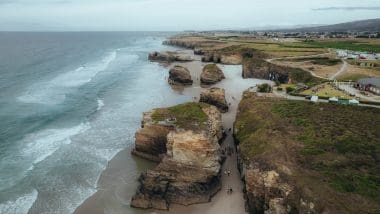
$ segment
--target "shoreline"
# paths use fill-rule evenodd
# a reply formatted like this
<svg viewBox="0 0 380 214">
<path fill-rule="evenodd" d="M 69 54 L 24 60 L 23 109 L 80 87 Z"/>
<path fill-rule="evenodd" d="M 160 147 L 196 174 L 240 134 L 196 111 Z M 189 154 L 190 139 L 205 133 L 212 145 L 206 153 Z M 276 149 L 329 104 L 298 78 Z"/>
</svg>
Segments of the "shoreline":
<svg viewBox="0 0 380 214">
<path fill-rule="evenodd" d="M 99 177 L 97 188 L 97 192 L 85 200 L 81 205 L 77 207 L 74 213 L 78 214 L 83 213 L 92 213 L 96 214 L 107 213 L 107 209 L 117 213 L 121 213 L 126 211 L 125 205 L 129 207 L 131 197 L 135 192 L 138 185 L 137 179 L 147 167 L 137 166 L 139 172 L 134 175 L 135 180 L 130 182 L 134 182 L 133 188 L 127 188 L 123 179 L 128 173 L 128 169 L 123 166 L 123 161 L 132 161 L 137 160 L 136 165 L 141 161 L 151 169 L 157 164 L 152 162 L 136 157 L 131 154 L 132 148 L 125 148 L 109 161 L 108 165 Z M 232 146 L 235 151 L 232 156 L 228 156 L 222 166 L 222 172 L 229 169 L 232 175 L 228 176 L 223 173 L 221 179 L 222 189 L 213 196 L 211 202 L 202 204 L 197 204 L 186 206 L 171 204 L 169 211 L 149 210 L 133 209 L 133 213 L 139 214 L 146 213 L 185 213 L 218 213 L 229 210 L 229 213 L 245 213 L 245 204 L 243 192 L 243 184 L 237 166 L 237 160 L 234 140 L 231 132 L 229 132 L 220 147 Z M 229 112 L 222 114 L 223 127 L 228 130 L 230 128 L 232 129 L 236 114 L 237 108 L 244 90 L 261 83 L 269 83 L 271 81 L 255 79 L 244 79 L 241 77 L 242 65 L 226 65 L 218 64 L 226 76 L 226 79 L 209 87 L 218 87 L 226 89 L 226 99 L 228 103 L 231 103 Z M 177 92 L 179 96 L 184 95 L 194 98 L 192 101 L 198 101 L 202 88 L 200 84 L 200 76 L 203 66 L 210 63 L 201 62 L 201 56 L 195 55 L 192 50 L 180 49 L 176 51 L 183 55 L 191 57 L 195 61 L 185 62 L 176 62 L 166 66 L 167 70 L 176 65 L 180 65 L 189 69 L 194 82 L 193 86 L 187 87 L 172 87 L 173 90 Z M 234 190 L 233 195 L 227 195 L 226 189 L 230 187 Z"/>
</svg>

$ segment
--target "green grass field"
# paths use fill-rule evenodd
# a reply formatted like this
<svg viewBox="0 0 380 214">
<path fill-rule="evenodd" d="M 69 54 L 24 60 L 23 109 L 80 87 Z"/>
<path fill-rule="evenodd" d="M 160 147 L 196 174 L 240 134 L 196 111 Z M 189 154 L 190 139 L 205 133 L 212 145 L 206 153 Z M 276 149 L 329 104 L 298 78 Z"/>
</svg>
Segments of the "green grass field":
<svg viewBox="0 0 380 214">
<path fill-rule="evenodd" d="M 315 47 L 324 48 L 343 49 L 345 49 L 355 51 L 371 52 L 380 53 L 380 44 L 375 44 L 362 42 L 356 41 L 347 41 L 342 41 L 305 41 L 304 43 L 308 45 L 308 47 L 312 47 L 317 48 Z"/>
</svg>

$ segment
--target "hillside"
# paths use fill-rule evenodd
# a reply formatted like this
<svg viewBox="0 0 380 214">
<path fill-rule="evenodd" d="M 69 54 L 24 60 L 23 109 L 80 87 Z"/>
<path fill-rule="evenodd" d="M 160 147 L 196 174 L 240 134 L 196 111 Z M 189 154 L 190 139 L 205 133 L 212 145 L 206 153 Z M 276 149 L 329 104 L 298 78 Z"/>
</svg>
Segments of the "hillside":
<svg viewBox="0 0 380 214">
<path fill-rule="evenodd" d="M 335 105 L 324 103 L 314 104 L 302 101 L 294 101 L 271 98 L 257 97 L 252 93 L 246 92 L 240 104 L 235 126 L 235 135 L 239 143 L 240 168 L 246 183 L 246 191 L 250 213 L 261 213 L 272 210 L 291 209 L 292 213 L 378 213 L 380 209 L 380 171 L 379 167 L 380 141 L 379 123 L 380 119 L 380 110 L 373 108 Z"/>
<path fill-rule="evenodd" d="M 365 31 L 374 32 L 380 31 L 380 19 L 369 19 L 367 20 L 363 20 L 344 23 L 315 27 L 298 28 L 294 29 L 288 29 L 282 30 L 280 31 L 291 32 L 344 32 L 348 31 L 355 32 Z"/>
</svg>

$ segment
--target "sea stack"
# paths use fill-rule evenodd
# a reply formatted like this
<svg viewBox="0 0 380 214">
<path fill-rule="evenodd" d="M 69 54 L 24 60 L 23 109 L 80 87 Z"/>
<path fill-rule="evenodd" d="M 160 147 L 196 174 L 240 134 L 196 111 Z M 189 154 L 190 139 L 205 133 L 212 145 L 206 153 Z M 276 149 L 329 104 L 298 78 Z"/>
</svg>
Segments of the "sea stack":
<svg viewBox="0 0 380 214">
<path fill-rule="evenodd" d="M 174 85 L 192 85 L 193 83 L 193 81 L 191 77 L 190 72 L 187 68 L 180 66 L 176 65 L 178 66 L 174 66 L 169 72 L 169 76 L 168 80 L 169 84 Z"/>
<path fill-rule="evenodd" d="M 222 155 L 220 150 L 219 141 L 222 137 L 222 125 L 221 114 L 216 107 L 203 103 L 196 103 L 192 102 L 179 105 L 167 108 L 155 109 L 144 114 L 144 118 L 142 122 L 143 128 L 136 133 L 136 145 L 134 154 L 151 159 L 158 160 L 159 164 L 153 169 L 142 174 L 139 180 L 140 184 L 131 202 L 132 207 L 149 209 L 150 208 L 168 210 L 171 203 L 186 205 L 209 202 L 211 198 L 221 187 L 220 179 Z"/>
<path fill-rule="evenodd" d="M 220 88 L 213 87 L 213 88 L 206 89 L 201 92 L 200 98 L 200 102 L 207 103 L 215 106 L 223 113 L 228 112 L 228 107 L 229 109 L 227 102 L 225 98 L 225 90 Z"/>
<path fill-rule="evenodd" d="M 216 83 L 220 81 L 225 78 L 224 74 L 220 68 L 215 64 L 209 64 L 205 66 L 204 66 L 203 70 L 201 74 L 201 83 L 207 85 L 211 85 Z"/>
</svg>

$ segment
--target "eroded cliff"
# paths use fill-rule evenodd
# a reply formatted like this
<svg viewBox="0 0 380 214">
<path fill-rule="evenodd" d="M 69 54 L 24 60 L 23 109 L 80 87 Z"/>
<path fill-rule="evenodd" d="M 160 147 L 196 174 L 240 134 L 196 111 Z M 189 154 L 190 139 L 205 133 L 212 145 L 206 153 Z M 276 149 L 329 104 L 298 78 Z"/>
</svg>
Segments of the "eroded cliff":
<svg viewBox="0 0 380 214">
<path fill-rule="evenodd" d="M 202 103 L 188 103 L 168 108 L 155 109 L 144 114 L 143 124 L 143 128 L 136 133 L 136 143 L 135 152 L 141 156 L 154 157 L 161 162 L 154 168 L 142 174 L 139 180 L 140 184 L 136 193 L 131 202 L 131 206 L 141 208 L 168 209 L 171 203 L 186 205 L 197 203 L 209 202 L 212 196 L 221 188 L 220 180 L 220 172 L 222 159 L 219 142 L 222 137 L 222 128 L 221 113 L 213 106 Z"/>
</svg>

